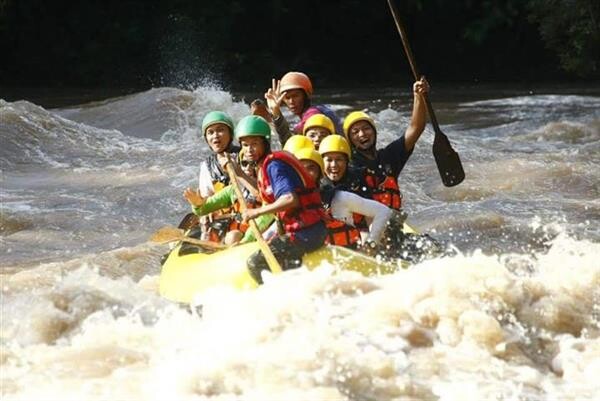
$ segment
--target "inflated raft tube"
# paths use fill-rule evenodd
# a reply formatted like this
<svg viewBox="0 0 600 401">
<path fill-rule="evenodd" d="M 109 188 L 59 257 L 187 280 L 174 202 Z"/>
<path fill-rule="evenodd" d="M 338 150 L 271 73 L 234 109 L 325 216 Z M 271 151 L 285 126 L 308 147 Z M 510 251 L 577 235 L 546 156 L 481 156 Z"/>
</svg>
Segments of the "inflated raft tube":
<svg viewBox="0 0 600 401">
<path fill-rule="evenodd" d="M 248 257 L 259 249 L 257 243 L 248 243 L 212 253 L 195 253 L 180 255 L 180 244 L 173 249 L 163 264 L 159 280 L 159 291 L 161 296 L 173 301 L 185 303 L 190 303 L 196 294 L 200 293 L 210 288 L 221 287 L 228 287 L 243 290 L 256 288 L 258 285 L 249 274 L 246 264 Z M 356 271 L 366 276 L 392 273 L 402 267 L 406 267 L 406 262 L 399 264 L 385 263 L 361 253 L 345 248 L 337 246 L 326 246 L 304 256 L 302 265 L 312 271 L 323 263 L 327 262 L 343 270 Z M 406 225 L 405 231 L 415 232 Z"/>
</svg>

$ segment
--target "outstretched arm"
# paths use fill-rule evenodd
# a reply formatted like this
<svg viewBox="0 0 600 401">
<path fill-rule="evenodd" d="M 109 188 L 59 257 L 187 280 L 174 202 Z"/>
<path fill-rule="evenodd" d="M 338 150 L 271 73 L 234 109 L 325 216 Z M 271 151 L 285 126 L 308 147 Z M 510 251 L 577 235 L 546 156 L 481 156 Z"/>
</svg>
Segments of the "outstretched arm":
<svg viewBox="0 0 600 401">
<path fill-rule="evenodd" d="M 335 195 L 332 201 L 331 207 L 331 211 L 334 218 L 339 218 L 343 216 L 337 216 L 338 208 L 346 209 L 353 213 L 361 214 L 370 220 L 369 235 L 367 240 L 378 242 L 381 238 L 385 230 L 386 225 L 392 214 L 392 210 L 379 202 L 369 199 L 365 199 L 354 193 L 345 191 L 336 191 Z"/>
<path fill-rule="evenodd" d="M 405 148 L 407 152 L 412 151 L 415 145 L 425 128 L 426 124 L 427 116 L 425 96 L 429 91 L 429 84 L 423 76 L 421 79 L 413 84 L 413 95 L 414 99 L 413 104 L 413 109 L 410 123 L 405 132 Z"/>
</svg>

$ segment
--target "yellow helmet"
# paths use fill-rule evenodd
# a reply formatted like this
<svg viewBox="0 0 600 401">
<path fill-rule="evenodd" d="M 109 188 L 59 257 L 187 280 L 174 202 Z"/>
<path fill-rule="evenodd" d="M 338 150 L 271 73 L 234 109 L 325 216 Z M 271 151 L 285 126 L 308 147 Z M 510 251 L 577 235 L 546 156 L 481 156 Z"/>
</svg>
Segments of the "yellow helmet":
<svg viewBox="0 0 600 401">
<path fill-rule="evenodd" d="M 283 148 L 283 150 L 287 151 L 295 155 L 295 151 L 306 147 L 314 149 L 314 145 L 312 141 L 308 138 L 302 135 L 292 135 L 286 142 Z"/>
<path fill-rule="evenodd" d="M 314 148 L 304 147 L 306 148 L 301 148 L 297 150 L 293 153 L 295 157 L 299 160 L 309 160 L 315 162 L 320 168 L 322 174 L 324 170 L 324 164 L 322 156 Z"/>
<path fill-rule="evenodd" d="M 375 123 L 373 119 L 366 113 L 362 111 L 354 111 L 347 115 L 343 123 L 343 128 L 344 134 L 348 140 L 349 138 L 349 131 L 351 126 L 355 123 L 361 121 L 366 121 L 372 125 L 375 130 Z"/>
<path fill-rule="evenodd" d="M 350 161 L 351 155 L 350 147 L 347 140 L 343 137 L 339 135 L 329 135 L 322 140 L 319 147 L 319 154 L 323 155 L 330 152 L 338 152 L 346 154 Z"/>
<path fill-rule="evenodd" d="M 307 131 L 311 128 L 316 127 L 320 127 L 324 128 L 328 130 L 330 134 L 335 134 L 335 127 L 333 122 L 330 118 L 323 114 L 315 114 L 306 120 L 303 130 L 303 134 L 306 135 Z"/>
</svg>

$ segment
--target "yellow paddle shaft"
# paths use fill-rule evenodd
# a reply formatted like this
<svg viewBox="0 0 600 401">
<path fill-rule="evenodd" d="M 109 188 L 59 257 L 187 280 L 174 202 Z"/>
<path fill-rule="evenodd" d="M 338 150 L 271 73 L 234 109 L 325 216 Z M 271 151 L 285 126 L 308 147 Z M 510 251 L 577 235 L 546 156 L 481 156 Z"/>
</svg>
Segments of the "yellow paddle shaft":
<svg viewBox="0 0 600 401">
<path fill-rule="evenodd" d="M 270 269 L 274 273 L 281 273 L 282 271 L 281 266 L 273 254 L 267 243 L 264 239 L 255 221 L 252 219 L 248 221 L 250 227 Z M 229 177 L 237 198 L 240 203 L 242 212 L 247 209 L 247 204 L 239 185 L 239 181 L 231 161 L 230 159 L 226 166 Z"/>
</svg>

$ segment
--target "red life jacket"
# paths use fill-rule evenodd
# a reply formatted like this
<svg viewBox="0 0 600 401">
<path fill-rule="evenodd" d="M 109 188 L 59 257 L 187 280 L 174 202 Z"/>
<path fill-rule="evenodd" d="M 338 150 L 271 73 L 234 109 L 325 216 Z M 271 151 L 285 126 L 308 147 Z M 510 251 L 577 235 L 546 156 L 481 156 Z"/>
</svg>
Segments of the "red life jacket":
<svg viewBox="0 0 600 401">
<path fill-rule="evenodd" d="M 270 181 L 267 172 L 267 166 L 273 160 L 279 160 L 287 164 L 295 170 L 302 182 L 303 187 L 295 192 L 299 199 L 300 207 L 280 212 L 277 215 L 286 233 L 293 233 L 301 229 L 315 224 L 322 220 L 325 216 L 323 208 L 319 189 L 310 175 L 295 157 L 290 153 L 283 151 L 275 151 L 266 157 L 258 173 L 258 178 L 257 182 L 261 197 L 266 203 L 273 203 L 275 199 Z"/>
<path fill-rule="evenodd" d="M 365 172 L 365 180 L 367 187 L 371 190 L 373 199 L 393 209 L 400 210 L 402 205 L 402 196 L 396 179 L 392 176 L 387 175 L 383 177 L 379 177 L 374 173 L 368 170 Z"/>
</svg>

